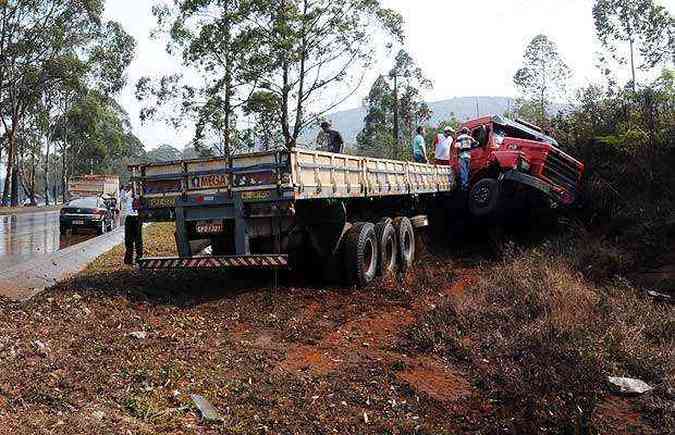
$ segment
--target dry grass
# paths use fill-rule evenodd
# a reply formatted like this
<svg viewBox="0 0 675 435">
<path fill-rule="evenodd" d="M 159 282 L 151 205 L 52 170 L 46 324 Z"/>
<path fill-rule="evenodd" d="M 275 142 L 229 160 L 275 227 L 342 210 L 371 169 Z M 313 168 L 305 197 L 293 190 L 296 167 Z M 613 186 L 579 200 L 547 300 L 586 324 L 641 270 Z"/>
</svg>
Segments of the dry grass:
<svg viewBox="0 0 675 435">
<path fill-rule="evenodd" d="M 675 314 L 671 306 L 660 305 L 643 296 L 625 280 L 617 278 L 603 285 L 595 284 L 584 277 L 577 266 L 580 252 L 588 250 L 588 245 L 581 249 L 566 242 L 523 251 L 506 249 L 504 260 L 481 270 L 478 282 L 453 301 L 434 310 L 409 329 L 403 343 L 417 352 L 435 352 L 458 361 L 468 361 L 482 381 L 481 386 L 494 402 L 505 409 L 503 419 L 497 417 L 496 424 L 510 426 L 515 430 L 531 432 L 543 429 L 577 432 L 601 427 L 605 419 L 594 417 L 594 411 L 601 399 L 609 394 L 606 383 L 607 376 L 637 377 L 658 387 L 655 396 L 638 400 L 640 406 L 646 409 L 644 417 L 655 431 L 675 431 L 675 421 L 669 412 L 675 405 L 665 394 L 668 385 L 675 385 Z"/>
</svg>

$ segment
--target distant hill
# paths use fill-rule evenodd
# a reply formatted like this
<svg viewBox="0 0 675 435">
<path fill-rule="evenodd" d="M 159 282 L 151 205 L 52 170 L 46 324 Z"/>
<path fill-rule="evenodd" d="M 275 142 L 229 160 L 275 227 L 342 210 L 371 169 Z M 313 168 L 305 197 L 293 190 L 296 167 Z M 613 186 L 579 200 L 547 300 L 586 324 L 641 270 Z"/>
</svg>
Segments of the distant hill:
<svg viewBox="0 0 675 435">
<path fill-rule="evenodd" d="M 477 102 L 479 115 L 496 114 L 502 114 L 514 106 L 514 99 L 507 97 L 457 97 L 455 98 L 428 103 L 433 112 L 431 123 L 433 125 L 450 118 L 453 113 L 461 121 L 476 117 L 476 104 Z M 337 112 L 326 116 L 337 130 L 341 132 L 347 144 L 356 144 L 356 137 L 363 127 L 363 121 L 367 112 L 364 107 Z M 302 137 L 300 142 L 308 144 L 313 142 L 316 137 L 318 129 L 310 129 Z"/>
</svg>

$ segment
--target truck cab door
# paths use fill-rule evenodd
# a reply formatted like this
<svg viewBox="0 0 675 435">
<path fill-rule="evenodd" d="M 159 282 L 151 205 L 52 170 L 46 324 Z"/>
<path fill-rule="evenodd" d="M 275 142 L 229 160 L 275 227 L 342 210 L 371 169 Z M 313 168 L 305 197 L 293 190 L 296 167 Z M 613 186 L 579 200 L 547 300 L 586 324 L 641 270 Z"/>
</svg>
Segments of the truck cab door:
<svg viewBox="0 0 675 435">
<path fill-rule="evenodd" d="M 478 142 L 477 146 L 471 150 L 471 174 L 472 176 L 485 167 L 486 162 L 489 156 L 490 150 L 489 144 L 491 135 L 490 128 L 488 125 L 483 125 L 473 128 L 470 135 Z"/>
</svg>

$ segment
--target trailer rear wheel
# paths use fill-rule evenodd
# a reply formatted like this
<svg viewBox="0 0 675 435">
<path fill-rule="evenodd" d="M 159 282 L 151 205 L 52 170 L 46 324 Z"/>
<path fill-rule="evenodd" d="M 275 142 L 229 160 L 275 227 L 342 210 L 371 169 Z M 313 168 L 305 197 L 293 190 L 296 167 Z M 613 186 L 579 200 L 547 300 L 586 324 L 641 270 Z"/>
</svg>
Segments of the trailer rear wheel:
<svg viewBox="0 0 675 435">
<path fill-rule="evenodd" d="M 395 229 L 390 218 L 385 218 L 378 223 L 375 227 L 376 238 L 378 245 L 379 252 L 378 271 L 378 275 L 385 276 L 391 273 L 395 270 L 397 259 L 397 241 Z"/>
<path fill-rule="evenodd" d="M 344 243 L 344 256 L 347 278 L 350 284 L 355 284 L 360 286 L 364 286 L 372 282 L 376 275 L 377 270 L 378 250 L 378 246 L 374 226 L 369 223 L 357 223 L 349 230 L 345 236 Z"/>
<path fill-rule="evenodd" d="M 400 272 L 405 274 L 411 267 L 414 261 L 415 251 L 415 239 L 413 226 L 410 220 L 406 217 L 398 217 L 394 219 L 394 226 L 397 238 L 398 246 L 398 260 Z"/>
</svg>

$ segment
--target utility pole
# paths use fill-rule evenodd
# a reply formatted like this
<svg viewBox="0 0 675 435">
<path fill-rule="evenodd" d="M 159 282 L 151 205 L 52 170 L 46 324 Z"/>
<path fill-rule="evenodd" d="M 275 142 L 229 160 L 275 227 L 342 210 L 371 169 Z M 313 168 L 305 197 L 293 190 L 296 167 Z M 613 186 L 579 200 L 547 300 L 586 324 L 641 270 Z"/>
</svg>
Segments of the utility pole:
<svg viewBox="0 0 675 435">
<path fill-rule="evenodd" d="M 478 118 L 480 117 L 479 106 L 478 98 L 477 97 L 475 102 L 476 104 L 476 117 Z"/>
</svg>

